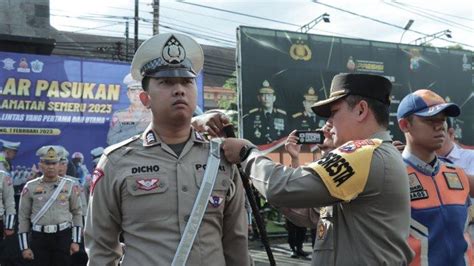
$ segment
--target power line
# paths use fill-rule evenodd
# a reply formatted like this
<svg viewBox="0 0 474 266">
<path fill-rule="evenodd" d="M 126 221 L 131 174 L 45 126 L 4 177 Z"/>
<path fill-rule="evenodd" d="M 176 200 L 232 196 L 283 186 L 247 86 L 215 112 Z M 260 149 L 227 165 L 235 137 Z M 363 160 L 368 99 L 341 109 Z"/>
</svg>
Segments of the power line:
<svg viewBox="0 0 474 266">
<path fill-rule="evenodd" d="M 463 17 L 438 11 L 431 9 L 430 9 L 426 7 L 421 7 L 414 5 L 405 3 L 398 1 L 396 2 L 398 3 L 406 6 L 410 6 L 413 8 L 426 11 L 430 11 L 434 13 L 438 13 L 439 14 L 456 18 L 470 21 L 474 21 L 474 19 L 470 18 Z"/>
<path fill-rule="evenodd" d="M 425 18 L 448 25 L 454 27 L 472 32 L 474 29 L 468 26 L 437 16 L 431 14 L 423 11 L 422 10 L 418 11 L 414 11 L 409 9 L 410 8 L 403 7 L 404 5 L 397 2 L 389 3 L 391 2 L 383 1 L 384 4 L 394 7 Z"/>
<path fill-rule="evenodd" d="M 266 18 L 238 12 L 212 7 L 183 1 L 178 2 L 181 3 L 196 6 L 203 8 L 219 11 L 237 15 L 258 19 L 273 22 L 283 24 L 293 26 L 295 26 L 299 28 L 301 25 L 290 23 L 283 21 Z"/>
<path fill-rule="evenodd" d="M 328 4 L 313 0 L 314 3 L 328 7 L 339 11 L 347 13 L 366 19 L 370 20 L 389 26 L 397 28 L 405 31 L 404 27 L 403 27 L 390 23 L 377 19 L 367 16 L 363 15 L 347 10 L 337 7 Z M 459 42 L 453 41 L 443 38 L 437 38 L 439 39 L 448 42 L 461 45 L 470 47 L 474 47 L 473 45 L 466 44 Z M 410 29 L 406 31 L 410 31 L 421 35 L 428 36 L 431 34 L 428 34 L 411 29 Z"/>
</svg>

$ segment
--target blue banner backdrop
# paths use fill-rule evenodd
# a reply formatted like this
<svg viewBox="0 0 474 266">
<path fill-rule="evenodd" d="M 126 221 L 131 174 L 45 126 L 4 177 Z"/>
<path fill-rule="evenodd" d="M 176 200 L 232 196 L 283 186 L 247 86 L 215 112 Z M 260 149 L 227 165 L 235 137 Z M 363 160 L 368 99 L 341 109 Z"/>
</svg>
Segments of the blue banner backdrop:
<svg viewBox="0 0 474 266">
<path fill-rule="evenodd" d="M 107 137 L 110 127 L 114 122 L 112 118 L 115 114 L 125 110 L 133 110 L 130 97 L 123 80 L 130 70 L 130 64 L 107 61 L 87 60 L 79 58 L 55 56 L 47 56 L 0 52 L 0 139 L 11 141 L 21 141 L 21 146 L 13 164 L 17 166 L 30 167 L 39 161 L 35 154 L 37 149 L 44 145 L 62 145 L 71 153 L 80 152 L 85 156 L 84 160 L 89 169 L 91 158 L 90 151 L 97 146 L 107 147 Z M 200 74 L 197 81 L 198 89 L 198 103 L 203 109 L 203 78 Z"/>
</svg>

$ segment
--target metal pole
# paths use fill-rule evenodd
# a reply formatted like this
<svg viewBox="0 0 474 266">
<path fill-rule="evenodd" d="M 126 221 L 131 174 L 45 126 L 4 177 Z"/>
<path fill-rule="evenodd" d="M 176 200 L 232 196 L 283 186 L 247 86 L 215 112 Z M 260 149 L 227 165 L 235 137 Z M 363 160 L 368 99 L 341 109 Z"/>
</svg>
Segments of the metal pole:
<svg viewBox="0 0 474 266">
<path fill-rule="evenodd" d="M 125 56 L 127 62 L 129 58 L 129 23 L 128 18 L 126 22 L 125 37 Z"/>
<path fill-rule="evenodd" d="M 153 3 L 153 35 L 159 34 L 159 9 L 160 1 L 158 0 L 154 0 Z"/>
<path fill-rule="evenodd" d="M 138 48 L 138 30 L 139 24 L 138 26 L 139 20 L 139 0 L 135 0 L 135 14 L 134 18 L 135 22 L 134 29 L 134 51 L 136 52 Z"/>
</svg>

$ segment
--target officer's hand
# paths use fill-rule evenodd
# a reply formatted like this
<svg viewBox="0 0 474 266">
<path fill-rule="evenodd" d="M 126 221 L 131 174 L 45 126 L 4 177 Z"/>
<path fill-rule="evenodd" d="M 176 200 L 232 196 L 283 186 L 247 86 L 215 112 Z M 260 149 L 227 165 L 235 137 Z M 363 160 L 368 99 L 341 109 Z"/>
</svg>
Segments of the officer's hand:
<svg viewBox="0 0 474 266">
<path fill-rule="evenodd" d="M 22 251 L 22 255 L 23 259 L 28 260 L 32 260 L 34 259 L 34 255 L 32 250 L 30 249 L 26 249 Z"/>
<path fill-rule="evenodd" d="M 403 152 L 404 148 L 405 148 L 405 144 L 403 142 L 396 140 L 395 139 L 392 143 L 398 150 L 399 152 Z"/>
<path fill-rule="evenodd" d="M 224 137 L 223 134 L 222 128 L 230 123 L 229 117 L 224 114 L 220 112 L 211 112 L 213 113 L 208 113 L 193 117 L 192 121 L 192 125 L 194 129 L 200 132 L 207 132 L 210 136 L 215 137 Z"/>
<path fill-rule="evenodd" d="M 224 140 L 221 146 L 222 149 L 227 160 L 231 163 L 239 163 L 241 162 L 240 157 L 240 152 L 242 148 L 246 145 L 255 146 L 249 141 L 244 139 L 230 138 L 229 138 Z"/>
<path fill-rule="evenodd" d="M 298 137 L 296 135 L 296 131 L 298 130 L 293 130 L 288 137 L 285 143 L 285 148 L 287 152 L 288 152 L 293 159 L 298 157 L 299 154 L 301 150 L 301 144 L 297 144 Z"/>
<path fill-rule="evenodd" d="M 70 253 L 71 255 L 78 252 L 80 247 L 79 248 L 79 244 L 77 243 L 71 243 L 70 248 Z"/>
<path fill-rule="evenodd" d="M 333 140 L 331 132 L 330 132 L 332 128 L 333 127 L 331 123 L 327 121 L 323 127 L 321 129 L 323 133 L 325 138 L 323 142 L 323 144 L 317 144 L 317 145 L 320 149 L 323 156 L 336 148 L 336 147 Z"/>
<path fill-rule="evenodd" d="M 4 235 L 6 236 L 10 236 L 14 234 L 14 230 L 6 229 L 4 231 Z"/>
</svg>

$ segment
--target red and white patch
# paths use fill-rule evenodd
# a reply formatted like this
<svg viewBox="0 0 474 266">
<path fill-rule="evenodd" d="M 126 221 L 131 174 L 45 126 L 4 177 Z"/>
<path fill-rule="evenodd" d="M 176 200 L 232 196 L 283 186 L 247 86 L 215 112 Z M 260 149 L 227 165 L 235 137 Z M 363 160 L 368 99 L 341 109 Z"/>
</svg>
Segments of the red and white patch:
<svg viewBox="0 0 474 266">
<path fill-rule="evenodd" d="M 21 194 L 22 196 L 26 194 L 27 192 L 28 194 L 28 190 L 29 191 L 27 187 L 25 186 L 22 191 Z"/>
<path fill-rule="evenodd" d="M 103 170 L 99 168 L 95 168 L 93 173 L 91 189 L 91 195 L 93 194 L 94 190 L 95 187 L 98 181 L 105 175 Z"/>
<path fill-rule="evenodd" d="M 136 180 L 137 186 L 138 189 L 147 191 L 152 190 L 158 187 L 159 178 L 148 178 L 148 179 L 144 179 Z"/>
<path fill-rule="evenodd" d="M 345 144 L 339 148 L 339 151 L 342 152 L 347 153 L 351 153 L 364 146 L 375 145 L 375 144 L 372 140 L 368 139 L 366 140 L 357 140 L 351 141 Z"/>
</svg>

